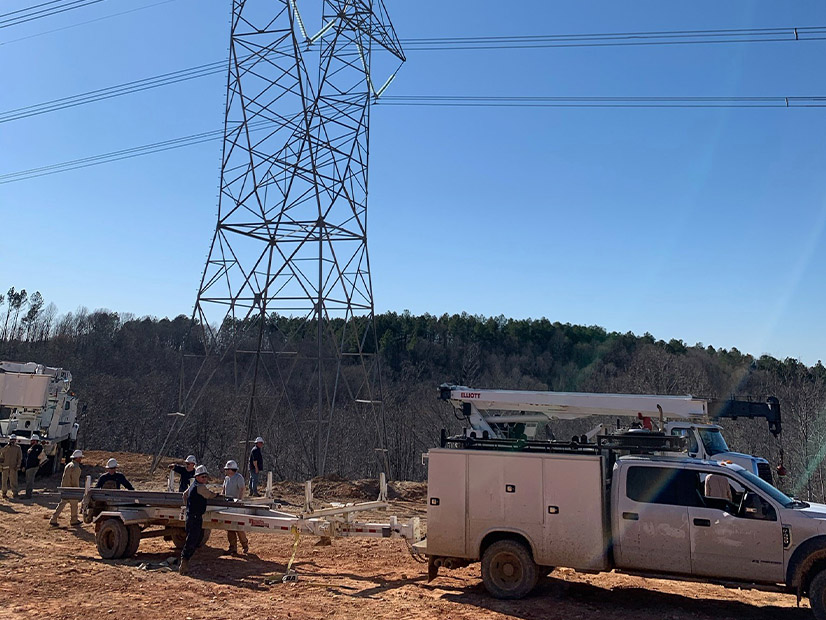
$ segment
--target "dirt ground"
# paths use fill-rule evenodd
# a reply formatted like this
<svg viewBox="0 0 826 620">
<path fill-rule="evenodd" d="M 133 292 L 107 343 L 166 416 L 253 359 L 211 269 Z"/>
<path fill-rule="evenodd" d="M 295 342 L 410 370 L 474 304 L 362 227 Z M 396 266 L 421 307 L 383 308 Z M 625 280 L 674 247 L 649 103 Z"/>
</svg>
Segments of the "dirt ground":
<svg viewBox="0 0 826 620">
<path fill-rule="evenodd" d="M 291 554 L 291 536 L 250 534 L 251 555 L 234 557 L 219 555 L 227 541 L 224 532 L 216 532 L 193 559 L 190 577 L 171 572 L 141 570 L 141 563 L 158 563 L 175 554 L 172 545 L 160 538 L 144 539 L 135 558 L 104 562 L 96 552 L 93 526 L 68 527 L 68 508 L 61 517 L 61 528 L 50 528 L 47 521 L 59 498 L 55 490 L 60 476 L 38 480 L 32 500 L 0 501 L 0 618 L 142 618 L 186 620 L 202 619 L 319 619 L 328 618 L 379 619 L 552 619 L 693 620 L 710 619 L 811 620 L 810 609 L 796 609 L 794 596 L 723 588 L 707 584 L 637 578 L 618 574 L 582 575 L 561 568 L 544 578 L 530 597 L 516 603 L 489 598 L 481 584 L 478 564 L 458 571 L 445 572 L 428 585 L 424 566 L 415 562 L 401 540 L 336 539 L 332 546 L 317 547 L 313 538 L 301 538 L 294 566 L 299 575 L 297 583 L 267 585 L 264 580 L 284 570 Z M 313 486 L 317 500 L 373 500 L 378 490 L 374 482 L 325 479 Z M 164 486 L 165 466 L 153 476 L 148 474 L 150 457 L 144 455 L 114 454 L 137 489 L 160 489 Z M 394 507 L 390 513 L 403 517 L 424 513 L 425 486 L 420 483 L 397 483 L 391 489 Z M 280 483 L 275 494 L 290 503 L 302 504 L 303 484 Z M 83 471 L 97 477 L 110 453 L 88 452 Z"/>
</svg>

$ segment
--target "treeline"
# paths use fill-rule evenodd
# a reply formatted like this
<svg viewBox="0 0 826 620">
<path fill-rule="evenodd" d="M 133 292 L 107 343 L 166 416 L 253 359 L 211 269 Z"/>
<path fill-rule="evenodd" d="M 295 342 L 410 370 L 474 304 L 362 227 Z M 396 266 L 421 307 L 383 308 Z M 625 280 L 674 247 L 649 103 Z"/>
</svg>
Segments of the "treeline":
<svg viewBox="0 0 826 620">
<path fill-rule="evenodd" d="M 443 382 L 507 389 L 678 394 L 720 398 L 733 396 L 763 400 L 770 395 L 780 398 L 783 415 L 782 455 L 789 473 L 780 486 L 805 499 L 826 499 L 826 418 L 826 368 L 819 362 L 810 368 L 794 359 L 756 358 L 737 350 L 659 340 L 649 334 L 615 333 L 596 326 L 580 326 L 539 319 L 518 320 L 462 314 L 437 316 L 388 313 L 375 316 L 382 370 L 389 455 L 395 477 L 420 480 L 425 474 L 419 455 L 437 443 L 441 427 L 456 432 L 462 425 L 449 405 L 436 399 L 436 387 Z M 182 348 L 189 349 L 190 318 L 182 315 L 172 319 L 138 318 L 101 310 L 58 314 L 52 304 L 44 306 L 43 296 L 10 289 L 0 304 L 0 359 L 39 362 L 72 370 L 75 388 L 86 406 L 80 438 L 84 447 L 152 453 L 158 450 L 178 404 Z M 781 460 L 781 444 L 770 435 L 765 420 L 724 421 L 727 438 L 733 450 L 764 456 L 775 466 Z M 345 476 L 373 474 L 365 453 L 364 438 L 342 418 L 328 469 Z M 210 463 L 237 457 L 233 443 L 216 437 L 230 421 L 218 419 L 193 449 Z M 291 453 L 290 436 L 275 431 L 268 446 L 276 476 L 299 477 L 302 472 L 277 455 Z M 595 424 L 591 419 L 560 424 L 559 436 L 584 432 Z M 172 445 L 172 452 L 186 454 L 190 437 Z"/>
</svg>

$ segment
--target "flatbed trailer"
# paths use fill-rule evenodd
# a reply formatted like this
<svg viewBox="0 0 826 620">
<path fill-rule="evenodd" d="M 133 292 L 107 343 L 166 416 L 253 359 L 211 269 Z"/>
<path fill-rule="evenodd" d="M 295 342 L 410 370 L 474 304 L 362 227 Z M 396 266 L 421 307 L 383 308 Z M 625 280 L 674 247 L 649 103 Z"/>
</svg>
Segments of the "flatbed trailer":
<svg viewBox="0 0 826 620">
<path fill-rule="evenodd" d="M 328 538 L 351 537 L 402 538 L 413 544 L 423 539 L 419 517 L 414 517 L 404 523 L 394 516 L 389 516 L 387 522 L 370 522 L 354 520 L 354 516 L 360 512 L 387 509 L 390 505 L 385 501 L 376 501 L 337 505 L 330 508 L 314 510 L 311 505 L 311 491 L 308 483 L 306 504 L 299 513 L 286 512 L 277 504 L 237 500 L 221 497 L 209 500 L 203 519 L 205 534 L 201 545 L 208 539 L 210 531 L 214 529 L 273 534 L 297 533 Z M 61 499 L 81 501 L 84 522 L 95 524 L 96 542 L 100 556 L 105 559 L 129 558 L 136 553 L 142 538 L 162 537 L 173 542 L 176 547 L 182 548 L 185 540 L 185 510 L 182 493 L 104 489 L 91 488 L 91 481 L 87 479 L 85 488 L 59 488 Z"/>
</svg>

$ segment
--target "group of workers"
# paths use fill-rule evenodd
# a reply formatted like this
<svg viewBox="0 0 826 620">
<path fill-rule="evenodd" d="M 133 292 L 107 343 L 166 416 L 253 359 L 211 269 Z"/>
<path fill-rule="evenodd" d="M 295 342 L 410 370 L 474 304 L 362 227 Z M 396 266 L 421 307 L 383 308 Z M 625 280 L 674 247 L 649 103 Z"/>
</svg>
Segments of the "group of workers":
<svg viewBox="0 0 826 620">
<path fill-rule="evenodd" d="M 224 479 L 221 493 L 214 492 L 207 487 L 209 475 L 205 465 L 198 465 L 195 455 L 189 455 L 182 464 L 172 464 L 168 467 L 179 476 L 178 490 L 182 493 L 186 509 L 186 540 L 182 551 L 179 572 L 185 575 L 188 571 L 189 561 L 203 538 L 203 519 L 207 506 L 207 500 L 222 496 L 239 500 L 244 498 L 246 483 L 235 460 L 228 460 L 224 467 Z M 31 497 L 33 483 L 40 461 L 42 451 L 37 434 L 31 436 L 31 444 L 24 458 L 16 436 L 11 434 L 8 444 L 0 452 L 0 467 L 2 471 L 2 496 L 6 500 L 8 489 L 18 498 L 17 471 L 26 471 L 26 492 L 24 497 Z M 117 471 L 119 464 L 115 458 L 110 458 L 106 464 L 106 472 L 96 481 L 95 488 L 135 490 L 123 473 Z M 263 469 L 263 437 L 257 437 L 249 458 L 250 475 L 249 484 L 249 496 L 258 496 L 258 478 Z M 82 450 L 74 450 L 63 472 L 60 487 L 81 487 L 83 456 Z M 54 527 L 58 526 L 58 519 L 67 504 L 70 508 L 70 526 L 81 525 L 78 515 L 78 499 L 62 499 L 51 516 L 49 524 Z M 228 546 L 226 553 L 237 555 L 239 540 L 244 553 L 249 553 L 249 542 L 245 532 L 227 530 Z"/>
<path fill-rule="evenodd" d="M 10 435 L 8 444 L 0 450 L 0 489 L 3 499 L 8 499 L 8 494 L 10 490 L 14 498 L 19 498 L 18 483 L 18 472 L 23 472 L 25 476 L 25 492 L 23 497 L 27 499 L 32 497 L 33 487 L 36 474 L 45 457 L 42 456 L 43 448 L 41 444 L 39 435 L 35 433 L 30 436 L 30 444 L 24 456 L 15 434 Z"/>
<path fill-rule="evenodd" d="M 169 465 L 170 469 L 180 475 L 179 490 L 183 492 L 186 506 L 186 539 L 181 555 L 179 574 L 184 575 L 188 574 L 190 560 L 203 539 L 203 517 L 206 511 L 208 500 L 221 496 L 238 500 L 243 499 L 245 490 L 245 478 L 238 472 L 239 468 L 235 460 L 228 460 L 224 467 L 224 479 L 221 493 L 214 492 L 206 486 L 209 476 L 207 468 L 203 465 L 196 466 L 197 460 L 193 454 L 185 458 L 184 465 Z M 258 475 L 263 469 L 263 438 L 257 437 L 250 455 L 250 473 L 249 490 L 251 496 L 258 496 Z M 237 545 L 239 540 L 244 554 L 249 553 L 249 543 L 245 531 L 227 530 L 228 546 L 226 553 L 233 555 L 238 553 Z"/>
</svg>

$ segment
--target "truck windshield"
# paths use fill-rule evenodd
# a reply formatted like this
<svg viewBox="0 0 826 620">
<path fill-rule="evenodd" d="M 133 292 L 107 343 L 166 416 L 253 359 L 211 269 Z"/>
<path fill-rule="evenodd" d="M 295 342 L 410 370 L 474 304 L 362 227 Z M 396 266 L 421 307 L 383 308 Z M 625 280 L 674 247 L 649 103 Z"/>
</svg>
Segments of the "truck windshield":
<svg viewBox="0 0 826 620">
<path fill-rule="evenodd" d="M 757 488 L 785 507 L 793 507 L 797 502 L 770 484 L 750 472 L 744 470 L 737 472 L 755 487 Z"/>
<path fill-rule="evenodd" d="M 707 454 L 712 455 L 728 452 L 729 448 L 719 429 L 713 428 L 699 428 L 698 430 Z"/>
</svg>

